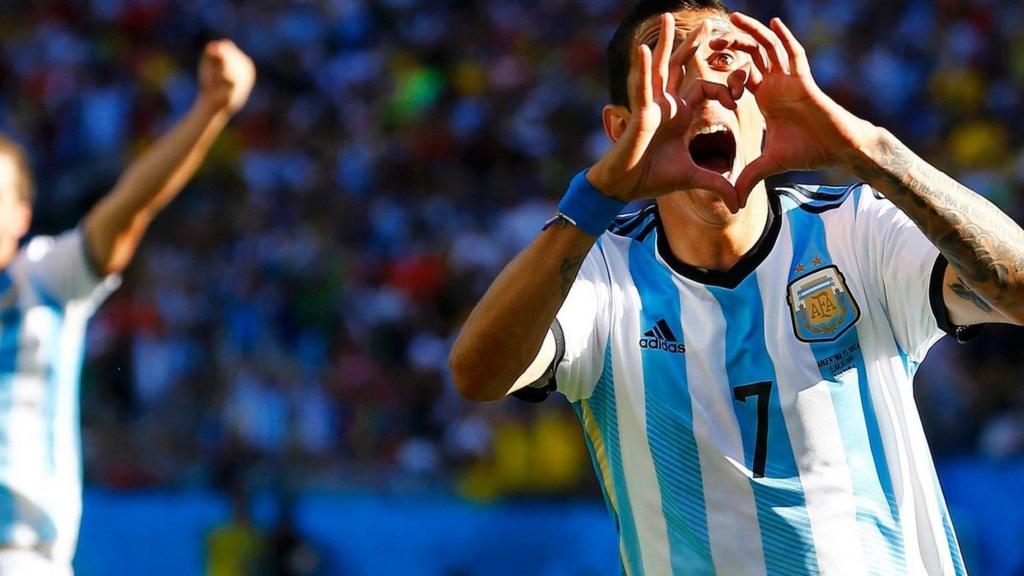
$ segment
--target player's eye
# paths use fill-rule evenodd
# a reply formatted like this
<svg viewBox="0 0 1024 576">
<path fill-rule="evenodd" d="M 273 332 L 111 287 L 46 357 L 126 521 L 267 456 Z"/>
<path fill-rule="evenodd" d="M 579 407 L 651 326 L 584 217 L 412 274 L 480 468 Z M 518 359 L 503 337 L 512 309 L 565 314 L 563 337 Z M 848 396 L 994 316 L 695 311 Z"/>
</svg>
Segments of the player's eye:
<svg viewBox="0 0 1024 576">
<path fill-rule="evenodd" d="M 709 63 L 713 66 L 723 68 L 728 68 L 735 64 L 736 60 L 735 56 L 728 52 L 716 52 L 711 58 Z"/>
</svg>

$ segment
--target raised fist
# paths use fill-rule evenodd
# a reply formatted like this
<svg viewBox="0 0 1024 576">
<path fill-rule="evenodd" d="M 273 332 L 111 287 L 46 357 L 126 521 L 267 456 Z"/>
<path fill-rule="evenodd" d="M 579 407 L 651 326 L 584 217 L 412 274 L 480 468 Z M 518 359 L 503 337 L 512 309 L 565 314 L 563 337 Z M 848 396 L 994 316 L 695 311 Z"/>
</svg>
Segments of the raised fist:
<svg viewBox="0 0 1024 576">
<path fill-rule="evenodd" d="M 218 112 L 224 111 L 233 114 L 242 108 L 248 99 L 255 81 L 255 67 L 252 60 L 230 40 L 217 40 L 207 44 L 200 60 L 198 73 L 199 91 L 198 99 Z"/>
</svg>

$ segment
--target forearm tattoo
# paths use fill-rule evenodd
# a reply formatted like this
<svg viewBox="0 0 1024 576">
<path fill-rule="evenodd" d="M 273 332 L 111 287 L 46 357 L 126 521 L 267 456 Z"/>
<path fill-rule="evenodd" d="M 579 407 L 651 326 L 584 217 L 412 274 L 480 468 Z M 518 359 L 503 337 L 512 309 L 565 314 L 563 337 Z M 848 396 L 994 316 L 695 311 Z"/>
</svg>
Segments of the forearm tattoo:
<svg viewBox="0 0 1024 576">
<path fill-rule="evenodd" d="M 985 313 L 989 313 L 993 312 L 993 308 L 987 303 L 975 292 L 963 283 L 962 279 L 959 279 L 949 286 L 953 293 L 960 298 L 971 303 L 977 308 Z"/>
<path fill-rule="evenodd" d="M 958 296 L 971 301 L 982 310 L 991 311 L 993 305 L 1003 312 L 1017 311 L 1024 305 L 1020 296 L 1024 287 L 1024 230 L 993 204 L 924 161 L 893 137 L 883 138 L 874 153 L 876 165 L 867 170 L 868 182 L 879 189 L 911 218 L 954 267 L 964 282 L 950 286 Z"/>
<path fill-rule="evenodd" d="M 586 255 L 584 255 L 564 258 L 560 264 L 561 292 L 561 297 L 564 300 L 568 294 L 578 274 Z"/>
</svg>

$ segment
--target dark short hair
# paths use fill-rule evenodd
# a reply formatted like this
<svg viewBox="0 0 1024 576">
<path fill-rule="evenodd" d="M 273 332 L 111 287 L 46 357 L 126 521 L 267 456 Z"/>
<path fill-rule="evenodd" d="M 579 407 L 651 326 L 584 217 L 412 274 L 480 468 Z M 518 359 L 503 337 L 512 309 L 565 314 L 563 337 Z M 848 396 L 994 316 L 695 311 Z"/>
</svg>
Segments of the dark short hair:
<svg viewBox="0 0 1024 576">
<path fill-rule="evenodd" d="M 19 200 L 31 205 L 34 200 L 35 190 L 28 156 L 24 149 L 12 139 L 0 134 L 0 155 L 6 155 L 14 165 L 15 173 L 15 190 Z"/>
<path fill-rule="evenodd" d="M 696 11 L 713 10 L 728 14 L 726 6 L 719 0 L 641 0 L 630 11 L 621 22 L 608 46 L 607 53 L 609 91 L 611 103 L 629 107 L 628 80 L 634 47 L 633 41 L 637 28 L 649 19 L 664 13 L 672 13 L 684 10 Z"/>
</svg>

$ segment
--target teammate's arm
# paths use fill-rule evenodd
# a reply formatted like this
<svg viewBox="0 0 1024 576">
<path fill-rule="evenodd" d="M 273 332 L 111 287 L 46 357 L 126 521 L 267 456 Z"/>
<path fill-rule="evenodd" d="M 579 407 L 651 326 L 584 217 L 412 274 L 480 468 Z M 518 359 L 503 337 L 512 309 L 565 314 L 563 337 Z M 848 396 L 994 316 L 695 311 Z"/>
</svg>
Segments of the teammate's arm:
<svg viewBox="0 0 1024 576">
<path fill-rule="evenodd" d="M 629 85 L 630 106 L 606 106 L 603 116 L 606 132 L 615 144 L 589 171 L 586 179 L 604 195 L 624 201 L 666 193 L 681 189 L 702 188 L 719 194 L 733 210 L 736 206 L 735 188 L 719 175 L 697 167 L 688 156 L 676 156 L 674 162 L 651 162 L 663 140 L 674 141 L 689 127 L 693 111 L 707 98 L 717 99 L 732 110 L 743 91 L 741 76 L 731 78 L 728 86 L 696 81 L 686 87 L 681 99 L 682 69 L 711 31 L 708 24 L 690 32 L 675 48 L 675 24 L 670 13 L 662 17 L 659 39 L 655 47 L 638 46 Z M 450 353 L 449 362 L 455 386 L 464 397 L 475 400 L 495 400 L 503 397 L 533 362 L 596 237 L 571 224 L 548 227 L 504 269 L 469 316 Z"/>
<path fill-rule="evenodd" d="M 753 92 L 766 118 L 767 134 L 764 154 L 745 169 L 735 185 L 742 203 L 755 183 L 774 173 L 840 165 L 883 193 L 913 221 L 951 264 L 945 272 L 943 294 L 950 321 L 960 325 L 994 322 L 1024 324 L 1024 231 L 997 207 L 918 157 L 887 131 L 854 116 L 824 94 L 814 81 L 804 49 L 780 19 L 772 19 L 770 28 L 742 14 L 733 13 L 730 20 L 748 36 L 712 41 L 713 49 L 729 44 L 750 54 L 759 72 L 748 81 L 748 89 Z"/>
<path fill-rule="evenodd" d="M 210 147 L 234 113 L 245 104 L 255 80 L 255 69 L 251 60 L 229 40 L 210 42 L 206 47 L 200 61 L 198 74 L 199 92 L 191 109 L 175 126 L 129 166 L 112 189 L 87 215 L 83 224 L 84 236 L 97 273 L 105 275 L 122 271 L 129 263 L 151 221 L 160 210 L 176 197 L 201 164 Z"/>
</svg>

